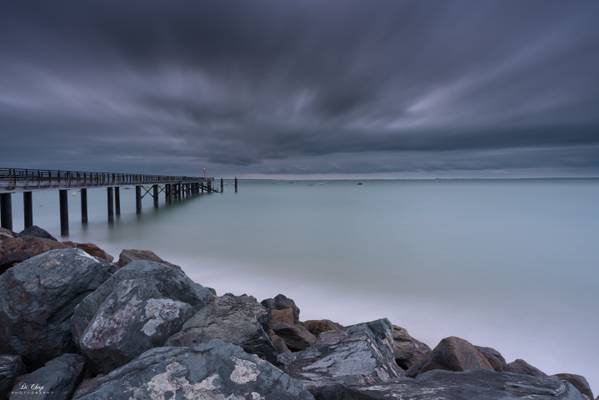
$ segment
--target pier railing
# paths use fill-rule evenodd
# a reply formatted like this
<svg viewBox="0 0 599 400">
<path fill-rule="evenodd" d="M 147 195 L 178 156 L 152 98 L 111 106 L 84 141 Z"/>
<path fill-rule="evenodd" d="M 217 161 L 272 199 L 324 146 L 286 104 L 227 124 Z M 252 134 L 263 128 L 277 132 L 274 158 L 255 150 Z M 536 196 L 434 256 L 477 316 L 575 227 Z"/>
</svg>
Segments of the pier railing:
<svg viewBox="0 0 599 400">
<path fill-rule="evenodd" d="M 205 182 L 213 178 L 208 178 L 184 176 L 174 176 L 139 174 L 104 172 L 32 169 L 10 168 L 0 168 L 0 190 L 6 191 L 29 190 L 55 188 L 67 188 L 128 185 L 142 185 L 172 183 Z"/>
</svg>

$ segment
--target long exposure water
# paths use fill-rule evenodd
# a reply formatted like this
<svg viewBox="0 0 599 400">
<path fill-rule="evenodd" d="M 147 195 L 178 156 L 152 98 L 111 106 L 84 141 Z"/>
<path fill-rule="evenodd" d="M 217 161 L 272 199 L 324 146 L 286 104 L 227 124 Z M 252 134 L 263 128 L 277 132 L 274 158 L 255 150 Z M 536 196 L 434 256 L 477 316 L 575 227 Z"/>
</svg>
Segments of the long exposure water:
<svg viewBox="0 0 599 400">
<path fill-rule="evenodd" d="M 182 266 L 193 279 L 220 292 L 249 293 L 260 299 L 282 293 L 294 298 L 301 309 L 301 319 L 328 318 L 346 324 L 386 317 L 433 347 L 441 338 L 455 334 L 479 345 L 496 347 L 509 361 L 520 357 L 549 373 L 568 372 L 585 375 L 597 391 L 599 387 L 599 311 L 599 180 L 433 180 L 425 181 L 366 181 L 361 186 L 352 181 L 242 181 L 237 195 L 228 181 L 224 194 L 206 195 L 176 204 L 153 209 L 151 197 L 144 198 L 144 213 L 136 217 L 133 190 L 121 190 L 122 215 L 111 226 L 106 223 L 106 189 L 89 189 L 90 224 L 83 228 L 80 223 L 78 190 L 69 192 L 71 229 L 70 240 L 98 243 L 116 257 L 122 248 L 149 248 L 164 258 Z M 34 192 L 34 222 L 58 236 L 59 231 L 57 191 Z M 22 212 L 18 195 L 13 195 L 16 229 L 20 228 Z"/>
</svg>

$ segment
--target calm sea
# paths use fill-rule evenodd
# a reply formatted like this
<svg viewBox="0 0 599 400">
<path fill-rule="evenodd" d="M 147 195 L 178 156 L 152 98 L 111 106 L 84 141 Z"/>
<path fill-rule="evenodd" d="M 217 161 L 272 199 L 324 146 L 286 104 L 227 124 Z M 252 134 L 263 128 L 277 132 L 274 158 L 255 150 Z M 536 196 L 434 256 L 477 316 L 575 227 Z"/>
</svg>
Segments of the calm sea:
<svg viewBox="0 0 599 400">
<path fill-rule="evenodd" d="M 70 197 L 71 240 L 95 242 L 116 256 L 122 248 L 150 248 L 165 259 L 180 264 L 194 280 L 223 292 L 250 293 L 260 299 L 283 293 L 297 300 L 303 319 L 328 318 L 346 324 L 386 317 L 433 347 L 442 338 L 454 334 L 479 345 L 496 347 L 509 361 L 521 357 L 549 373 L 568 372 L 583 374 L 599 390 L 599 219 L 599 180 L 459 180 L 451 181 L 365 181 L 362 186 L 353 181 L 242 181 L 237 195 L 228 183 L 223 194 L 208 195 L 166 207 L 153 210 L 151 197 L 144 198 L 144 214 L 135 216 L 133 190 L 121 190 L 122 215 L 112 226 L 106 223 L 106 189 L 89 190 L 90 223 L 84 229 L 79 223 L 79 194 L 74 189 Z M 58 235 L 58 192 L 34 192 L 34 222 Z M 15 196 L 16 222 L 21 223 L 20 197 Z"/>
</svg>

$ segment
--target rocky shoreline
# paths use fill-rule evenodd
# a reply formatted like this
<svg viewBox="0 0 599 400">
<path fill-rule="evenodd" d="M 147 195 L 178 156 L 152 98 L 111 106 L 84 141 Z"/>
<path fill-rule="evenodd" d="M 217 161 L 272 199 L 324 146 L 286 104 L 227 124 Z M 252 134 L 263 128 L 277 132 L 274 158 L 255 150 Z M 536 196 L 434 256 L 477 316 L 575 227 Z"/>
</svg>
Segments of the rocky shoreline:
<svg viewBox="0 0 599 400">
<path fill-rule="evenodd" d="M 96 245 L 58 241 L 42 229 L 34 227 L 18 234 L 0 228 L 0 399 L 196 399 L 351 400 L 382 399 L 463 400 L 477 399 L 594 400 L 593 395 L 585 377 L 566 373 L 549 376 L 521 359 L 509 363 L 494 348 L 477 346 L 457 337 L 446 337 L 433 349 L 409 335 L 407 330 L 382 319 L 344 327 L 330 320 L 300 321 L 300 310 L 293 300 L 281 294 L 260 302 L 250 295 L 217 294 L 214 290 L 194 282 L 177 266 L 165 261 L 148 250 L 124 250 L 116 261 Z"/>
</svg>

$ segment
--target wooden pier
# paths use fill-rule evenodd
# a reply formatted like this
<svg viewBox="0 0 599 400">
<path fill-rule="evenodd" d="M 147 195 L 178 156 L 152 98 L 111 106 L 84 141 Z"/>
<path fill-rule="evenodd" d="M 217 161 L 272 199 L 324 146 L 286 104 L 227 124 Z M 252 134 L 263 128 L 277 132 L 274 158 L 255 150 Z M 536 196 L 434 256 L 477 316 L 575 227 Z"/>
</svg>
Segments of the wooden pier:
<svg viewBox="0 0 599 400">
<path fill-rule="evenodd" d="M 80 189 L 81 213 L 81 222 L 86 225 L 88 217 L 87 189 L 105 187 L 107 196 L 107 216 L 108 222 L 114 222 L 115 213 L 118 217 L 121 211 L 120 202 L 120 187 L 135 187 L 136 214 L 142 214 L 142 199 L 146 196 L 153 197 L 153 207 L 158 209 L 160 192 L 164 194 L 166 204 L 171 204 L 173 201 L 187 199 L 201 194 L 219 192 L 214 187 L 214 177 L 168 176 L 140 174 L 101 172 L 50 170 L 6 168 L 0 168 L 0 225 L 4 228 L 12 230 L 13 225 L 12 214 L 12 194 L 22 192 L 23 200 L 24 226 L 29 227 L 33 225 L 33 191 L 44 190 L 59 190 L 59 200 L 61 235 L 67 236 L 69 232 L 68 197 L 68 190 L 75 189 Z M 223 181 L 221 177 L 220 192 L 223 192 Z M 237 178 L 235 178 L 235 191 L 237 191 Z"/>
</svg>

